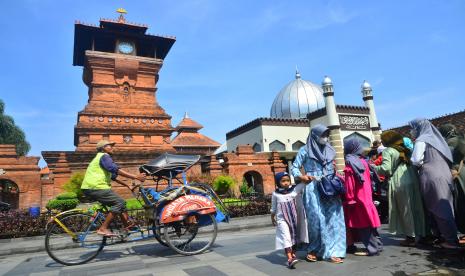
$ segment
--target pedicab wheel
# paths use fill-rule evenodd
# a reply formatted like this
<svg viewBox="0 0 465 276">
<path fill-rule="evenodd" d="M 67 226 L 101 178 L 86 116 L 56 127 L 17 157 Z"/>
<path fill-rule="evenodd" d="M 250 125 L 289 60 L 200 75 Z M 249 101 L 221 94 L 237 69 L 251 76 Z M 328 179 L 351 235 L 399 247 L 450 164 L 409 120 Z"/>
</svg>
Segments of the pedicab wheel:
<svg viewBox="0 0 465 276">
<path fill-rule="evenodd" d="M 184 255 L 192 255 L 199 254 L 210 248 L 215 241 L 217 234 L 217 223 L 214 214 L 187 216 L 184 220 L 167 224 L 164 227 L 164 236 L 168 246 L 178 253 Z"/>
<path fill-rule="evenodd" d="M 162 232 L 162 227 L 164 227 L 160 225 L 159 220 L 160 219 L 156 218 L 153 223 L 153 231 L 155 239 L 162 245 L 167 247 L 169 246 L 166 242 L 164 235 L 164 232 Z"/>
<path fill-rule="evenodd" d="M 64 227 L 55 222 L 48 226 L 45 238 L 45 248 L 49 256 L 58 263 L 69 266 L 83 264 L 95 258 L 103 248 L 105 244 L 106 237 L 97 234 L 96 231 L 101 225 L 101 220 L 95 220 L 91 215 L 79 213 L 80 214 L 72 214 L 64 217 L 60 217 L 59 220 Z M 63 229 L 65 226 L 69 231 L 69 233 Z"/>
</svg>

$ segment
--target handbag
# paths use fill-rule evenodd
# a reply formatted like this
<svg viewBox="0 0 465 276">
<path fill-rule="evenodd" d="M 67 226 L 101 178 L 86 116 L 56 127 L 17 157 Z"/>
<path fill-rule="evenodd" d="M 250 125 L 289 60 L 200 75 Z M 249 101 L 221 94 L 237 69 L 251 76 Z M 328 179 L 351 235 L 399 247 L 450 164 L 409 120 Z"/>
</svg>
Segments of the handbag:
<svg viewBox="0 0 465 276">
<path fill-rule="evenodd" d="M 336 196 L 345 194 L 346 192 L 345 187 L 341 179 L 334 173 L 332 174 L 326 175 L 322 177 L 320 181 L 318 183 L 318 187 L 321 194 L 328 197 Z"/>
</svg>

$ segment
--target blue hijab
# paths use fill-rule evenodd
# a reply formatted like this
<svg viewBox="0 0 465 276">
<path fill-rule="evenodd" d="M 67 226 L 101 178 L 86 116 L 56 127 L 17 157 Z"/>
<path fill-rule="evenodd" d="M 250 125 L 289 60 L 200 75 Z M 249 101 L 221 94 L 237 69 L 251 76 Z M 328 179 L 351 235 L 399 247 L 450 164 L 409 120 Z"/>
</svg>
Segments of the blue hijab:
<svg viewBox="0 0 465 276">
<path fill-rule="evenodd" d="M 277 189 L 275 190 L 276 192 L 281 194 L 285 194 L 289 193 L 293 191 L 295 187 L 295 185 L 292 185 L 286 189 L 281 187 L 280 184 L 281 179 L 286 176 L 288 176 L 290 175 L 286 172 L 280 172 L 276 174 L 275 177 Z"/>
<path fill-rule="evenodd" d="M 426 143 L 433 147 L 437 150 L 451 163 L 453 163 L 452 153 L 447 143 L 437 128 L 433 125 L 427 120 L 422 118 L 418 118 L 409 122 L 410 127 L 416 131 L 417 136 L 415 141 L 421 141 Z"/>
<path fill-rule="evenodd" d="M 327 142 L 326 144 L 322 145 L 318 143 L 319 138 L 325 133 L 330 130 L 327 127 L 321 124 L 317 124 L 312 128 L 308 137 L 306 146 L 307 148 L 309 158 L 313 159 L 317 161 L 324 167 L 333 161 L 336 155 L 335 149 Z"/>
<path fill-rule="evenodd" d="M 360 141 L 354 138 L 349 138 L 344 141 L 344 147 L 345 163 L 350 166 L 353 170 L 358 180 L 363 184 L 364 182 L 364 177 L 363 175 L 365 171 L 365 167 L 363 163 L 360 158 L 363 153 L 364 149 L 361 144 Z"/>
</svg>

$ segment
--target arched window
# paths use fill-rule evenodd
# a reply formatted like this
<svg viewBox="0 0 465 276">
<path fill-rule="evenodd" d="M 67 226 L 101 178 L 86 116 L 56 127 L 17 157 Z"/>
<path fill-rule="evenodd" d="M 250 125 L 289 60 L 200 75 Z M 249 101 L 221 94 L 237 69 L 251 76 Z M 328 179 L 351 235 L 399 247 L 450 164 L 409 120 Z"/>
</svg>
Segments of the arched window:
<svg viewBox="0 0 465 276">
<path fill-rule="evenodd" d="M 301 147 L 305 145 L 306 144 L 300 141 L 296 141 L 296 142 L 292 144 L 292 151 L 298 151 Z"/>
<path fill-rule="evenodd" d="M 353 133 L 345 137 L 344 140 L 345 142 L 347 139 L 351 139 L 354 138 L 358 140 L 363 148 L 368 148 L 372 145 L 371 144 L 370 140 L 366 137 L 356 132 Z"/>
<path fill-rule="evenodd" d="M 285 151 L 285 144 L 279 141 L 280 140 L 276 140 L 271 143 L 270 143 L 269 147 L 270 151 Z"/>
<path fill-rule="evenodd" d="M 253 148 L 254 152 L 261 152 L 262 150 L 262 148 L 260 144 L 256 143 L 253 145 Z"/>
</svg>

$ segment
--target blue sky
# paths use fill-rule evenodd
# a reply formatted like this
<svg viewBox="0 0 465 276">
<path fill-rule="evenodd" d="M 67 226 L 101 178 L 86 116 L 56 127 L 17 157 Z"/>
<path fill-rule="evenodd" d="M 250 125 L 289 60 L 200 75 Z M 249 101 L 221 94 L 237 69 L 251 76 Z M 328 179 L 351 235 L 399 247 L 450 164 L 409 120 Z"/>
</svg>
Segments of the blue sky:
<svg viewBox="0 0 465 276">
<path fill-rule="evenodd" d="M 75 20 L 96 24 L 100 18 L 117 18 L 116 9 L 123 6 L 128 12 L 127 21 L 149 24 L 149 33 L 177 36 L 177 40 L 166 59 L 160 74 L 157 96 L 159 103 L 172 117 L 173 126 L 180 121 L 185 111 L 204 126 L 202 133 L 220 142 L 225 142 L 225 133 L 255 118 L 268 116 L 274 98 L 282 87 L 294 78 L 296 64 L 300 71 L 303 79 L 319 84 L 326 74 L 333 79 L 336 103 L 363 105 L 359 86 L 366 78 L 372 85 L 378 118 L 383 128 L 399 126 L 418 116 L 430 118 L 465 109 L 465 101 L 463 83 L 465 79 L 465 0 L 371 1 L 228 1 L 224 0 L 126 1 L 17 0 L 2 2 L 2 15 L 0 19 L 0 84 L 0 98 L 6 102 L 6 113 L 13 116 L 26 135 L 32 146 L 30 155 L 39 155 L 42 150 L 74 150 L 73 131 L 78 111 L 82 110 L 87 101 L 87 89 L 82 81 L 82 67 L 72 67 L 72 57 Z"/>
</svg>

